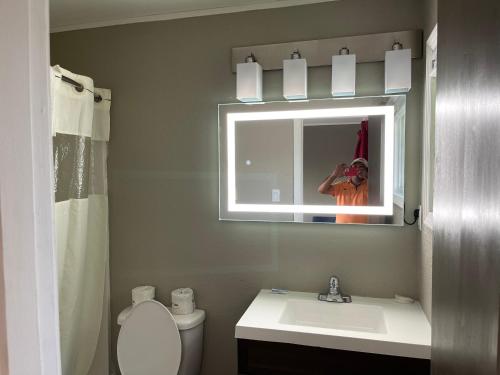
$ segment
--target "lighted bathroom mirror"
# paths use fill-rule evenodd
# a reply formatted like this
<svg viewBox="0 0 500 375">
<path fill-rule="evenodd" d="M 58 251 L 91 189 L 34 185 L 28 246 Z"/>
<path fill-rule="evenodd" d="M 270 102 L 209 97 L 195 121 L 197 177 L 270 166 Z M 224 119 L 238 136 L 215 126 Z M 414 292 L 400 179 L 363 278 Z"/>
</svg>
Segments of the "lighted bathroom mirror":
<svg viewBox="0 0 500 375">
<path fill-rule="evenodd" d="M 273 102 L 258 104 L 223 104 L 219 106 L 219 159 L 220 164 L 219 207 L 221 220 L 230 220 L 317 223 L 403 225 L 404 189 L 404 163 L 405 95 L 313 100 L 296 102 Z"/>
</svg>

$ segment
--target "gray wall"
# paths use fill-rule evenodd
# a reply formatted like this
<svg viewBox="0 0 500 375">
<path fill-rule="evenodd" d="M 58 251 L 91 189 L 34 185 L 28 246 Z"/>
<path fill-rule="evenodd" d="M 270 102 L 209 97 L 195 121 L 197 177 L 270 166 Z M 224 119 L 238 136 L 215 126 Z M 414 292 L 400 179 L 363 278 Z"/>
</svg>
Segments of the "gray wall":
<svg viewBox="0 0 500 375">
<path fill-rule="evenodd" d="M 500 171 L 498 167 L 500 163 L 500 105 L 500 76 L 498 71 L 500 59 L 500 2 L 496 0 L 439 0 L 439 24 L 436 135 L 436 160 L 433 237 L 432 369 L 432 375 L 498 375 L 500 368 L 500 298 Z"/>
<path fill-rule="evenodd" d="M 425 5 L 424 6 L 424 41 L 426 40 L 432 31 L 437 22 L 438 16 L 438 0 L 424 0 Z"/>
<path fill-rule="evenodd" d="M 293 204 L 294 139 L 293 120 L 273 120 L 271 121 L 247 121 L 240 125 L 236 124 L 235 138 L 236 146 L 236 202 L 243 204 L 272 204 L 272 189 L 280 189 L 280 204 Z M 246 165 L 247 160 L 251 160 L 251 165 Z"/>
<path fill-rule="evenodd" d="M 115 339 L 119 329 L 115 324 L 117 314 L 130 303 L 130 289 L 140 284 L 157 285 L 159 300 L 168 304 L 170 290 L 183 286 L 194 287 L 198 305 L 207 311 L 207 318 L 203 375 L 236 374 L 236 344 L 233 338 L 235 324 L 260 288 L 280 287 L 313 292 L 325 289 L 329 276 L 334 272 L 340 276 L 345 291 L 357 295 L 392 297 L 395 293 L 417 296 L 417 227 L 369 227 L 301 224 L 218 222 L 217 104 L 235 101 L 235 79 L 230 66 L 230 48 L 237 46 L 423 28 L 423 6 L 421 0 L 350 0 L 313 5 L 162 22 L 136 24 L 53 34 L 51 40 L 52 64 L 59 64 L 75 72 L 93 77 L 97 85 L 113 89 L 112 120 L 109 166 L 112 326 Z M 413 61 L 413 90 L 408 94 L 406 137 L 406 185 L 407 207 L 412 210 L 418 203 L 419 196 L 422 60 Z M 357 65 L 357 95 L 383 94 L 384 71 L 382 62 Z M 330 97 L 331 69 L 325 67 L 309 70 L 310 98 Z M 264 73 L 264 100 L 280 99 L 282 87 L 281 71 Z"/>
</svg>

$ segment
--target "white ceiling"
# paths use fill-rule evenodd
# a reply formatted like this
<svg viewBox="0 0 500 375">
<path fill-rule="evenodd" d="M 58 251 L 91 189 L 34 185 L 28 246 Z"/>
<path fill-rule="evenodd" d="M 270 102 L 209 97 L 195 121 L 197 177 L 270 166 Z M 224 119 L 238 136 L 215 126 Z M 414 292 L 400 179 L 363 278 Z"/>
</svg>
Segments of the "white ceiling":
<svg viewBox="0 0 500 375">
<path fill-rule="evenodd" d="M 204 15 L 227 13 L 259 9 L 274 8 L 323 2 L 337 0 L 50 0 L 51 32 L 106 26 L 120 24 L 182 18 Z"/>
</svg>

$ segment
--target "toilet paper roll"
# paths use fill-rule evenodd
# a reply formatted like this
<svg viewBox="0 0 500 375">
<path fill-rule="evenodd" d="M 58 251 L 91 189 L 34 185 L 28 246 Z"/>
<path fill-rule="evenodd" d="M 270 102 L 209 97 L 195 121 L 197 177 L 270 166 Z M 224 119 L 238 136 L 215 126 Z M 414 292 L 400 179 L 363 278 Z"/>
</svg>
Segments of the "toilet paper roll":
<svg viewBox="0 0 500 375">
<path fill-rule="evenodd" d="M 133 289 L 132 290 L 132 304 L 135 305 L 141 302 L 148 300 L 153 300 L 155 297 L 155 287 L 151 286 L 140 286 Z"/>
<path fill-rule="evenodd" d="M 194 293 L 191 288 L 181 288 L 172 291 L 171 295 L 172 301 L 172 313 L 178 315 L 184 315 L 193 313 L 195 309 Z"/>
</svg>

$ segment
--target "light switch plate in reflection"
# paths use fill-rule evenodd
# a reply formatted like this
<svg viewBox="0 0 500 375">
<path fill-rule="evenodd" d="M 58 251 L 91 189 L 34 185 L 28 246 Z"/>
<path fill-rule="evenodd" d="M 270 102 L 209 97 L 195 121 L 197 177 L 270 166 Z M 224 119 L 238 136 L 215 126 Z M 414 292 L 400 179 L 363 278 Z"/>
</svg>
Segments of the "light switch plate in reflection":
<svg viewBox="0 0 500 375">
<path fill-rule="evenodd" d="M 280 202 L 280 189 L 272 189 L 272 202 Z"/>
</svg>

